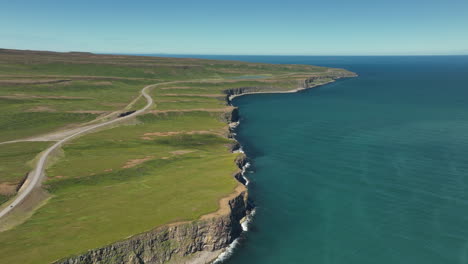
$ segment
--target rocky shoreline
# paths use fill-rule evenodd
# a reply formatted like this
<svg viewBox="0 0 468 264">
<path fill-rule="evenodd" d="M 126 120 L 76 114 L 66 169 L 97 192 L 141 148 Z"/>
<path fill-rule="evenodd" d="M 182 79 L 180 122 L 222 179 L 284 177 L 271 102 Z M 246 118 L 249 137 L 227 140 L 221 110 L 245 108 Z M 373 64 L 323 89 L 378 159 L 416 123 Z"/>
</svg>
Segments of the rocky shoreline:
<svg viewBox="0 0 468 264">
<path fill-rule="evenodd" d="M 239 169 L 233 176 L 240 182 L 234 193 L 220 200 L 220 209 L 216 212 L 202 217 L 195 221 L 175 223 L 159 227 L 147 232 L 133 236 L 127 239 L 97 249 L 93 249 L 83 254 L 56 261 L 52 264 L 113 264 L 117 263 L 140 264 L 183 264 L 187 263 L 197 264 L 212 263 L 232 243 L 239 237 L 243 230 L 242 223 L 254 207 L 248 200 L 248 192 L 246 186 L 248 180 L 243 176 L 248 163 L 248 157 L 242 153 L 235 161 Z M 263 93 L 291 93 L 327 84 L 341 78 L 352 77 L 357 75 L 348 75 L 346 76 L 330 76 L 331 79 L 324 79 L 320 83 L 320 77 L 312 77 L 305 79 L 297 89 L 285 91 L 278 91 L 273 87 L 243 87 L 226 90 L 226 103 L 232 106 L 231 102 L 233 98 L 246 94 Z M 234 138 L 235 136 L 234 130 L 239 123 L 238 107 L 232 107 L 231 111 L 225 114 L 225 120 L 229 125 L 229 131 L 227 137 L 234 139 L 234 144 L 229 147 L 232 152 L 241 151 L 241 146 Z"/>
<path fill-rule="evenodd" d="M 273 90 L 276 88 L 270 86 L 262 87 L 241 87 L 233 89 L 226 90 L 225 92 L 227 96 L 226 100 L 229 105 L 231 105 L 232 100 L 237 97 L 250 94 L 265 94 L 288 93 L 293 93 L 308 89 L 326 85 L 334 82 L 339 79 L 357 77 L 358 75 L 354 73 L 350 72 L 349 74 L 330 76 L 331 79 L 325 80 L 328 78 L 320 77 L 310 77 L 304 80 L 296 89 L 288 90 Z"/>
</svg>

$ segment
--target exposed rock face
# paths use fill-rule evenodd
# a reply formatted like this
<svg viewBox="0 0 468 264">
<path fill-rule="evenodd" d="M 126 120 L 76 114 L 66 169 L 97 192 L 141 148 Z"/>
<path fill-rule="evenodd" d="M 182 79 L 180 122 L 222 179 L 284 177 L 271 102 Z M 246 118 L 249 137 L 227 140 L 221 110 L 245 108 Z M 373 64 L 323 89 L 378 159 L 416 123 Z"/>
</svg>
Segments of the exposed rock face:
<svg viewBox="0 0 468 264">
<path fill-rule="evenodd" d="M 237 157 L 236 162 L 237 166 L 242 169 L 241 170 L 235 173 L 234 176 L 239 182 L 245 185 L 247 184 L 246 180 L 244 177 L 245 167 L 249 161 L 248 157 L 244 154 L 243 153 Z M 248 210 L 252 209 L 249 206 Z"/>
<path fill-rule="evenodd" d="M 232 109 L 224 114 L 224 121 L 228 123 L 231 123 L 239 121 L 239 112 L 237 107 L 232 107 Z"/>
<path fill-rule="evenodd" d="M 329 74 L 322 76 L 315 76 L 307 78 L 302 81 L 298 81 L 297 88 L 298 90 L 310 88 L 326 84 L 335 80 L 343 78 L 355 77 L 357 76 L 355 73 L 346 71 L 340 71 L 336 72 L 330 72 Z M 229 105 L 231 101 L 231 96 L 241 95 L 247 93 L 270 92 L 278 92 L 278 88 L 273 86 L 267 85 L 263 86 L 249 86 L 229 89 L 224 91 L 226 95 L 226 100 Z"/>
<path fill-rule="evenodd" d="M 202 251 L 213 252 L 224 248 L 230 244 L 233 240 L 239 236 L 242 231 L 240 220 L 246 215 L 247 205 L 247 194 L 244 187 L 244 190 L 238 193 L 228 201 L 229 208 L 228 213 L 220 215 L 216 215 L 207 219 L 186 223 L 177 224 L 161 227 L 145 233 L 137 235 L 128 239 L 102 248 L 91 250 L 84 254 L 55 262 L 55 264 L 114 264 L 118 263 L 141 264 L 184 263 L 190 263 L 190 255 Z"/>
</svg>

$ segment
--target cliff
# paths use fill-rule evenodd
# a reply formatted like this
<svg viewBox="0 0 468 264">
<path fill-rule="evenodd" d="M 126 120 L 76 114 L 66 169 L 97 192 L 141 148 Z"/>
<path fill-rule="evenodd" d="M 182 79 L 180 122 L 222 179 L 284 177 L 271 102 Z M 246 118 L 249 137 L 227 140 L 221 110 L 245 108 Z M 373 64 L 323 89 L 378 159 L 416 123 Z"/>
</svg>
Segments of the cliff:
<svg viewBox="0 0 468 264">
<path fill-rule="evenodd" d="M 91 250 L 81 255 L 71 257 L 54 262 L 54 264 L 114 264 L 118 263 L 139 264 L 179 264 L 186 263 L 199 264 L 210 263 L 231 243 L 242 233 L 241 221 L 248 213 L 252 206 L 248 203 L 247 191 L 243 174 L 249 159 L 242 153 L 236 160 L 236 164 L 240 169 L 234 176 L 240 183 L 233 194 L 220 200 L 220 208 L 217 212 L 204 216 L 199 220 L 191 222 L 176 223 L 160 227 L 145 233 L 139 234 L 122 241 L 100 248 Z M 298 81 L 298 89 L 293 91 L 310 88 L 325 84 L 344 77 L 354 77 L 355 73 L 346 72 L 342 73 L 333 73 L 328 76 L 312 77 Z M 265 86 L 263 87 L 241 87 L 224 91 L 226 95 L 226 102 L 230 105 L 231 96 L 260 92 L 277 92 L 277 88 L 273 86 Z M 235 138 L 234 130 L 239 120 L 238 108 L 232 107 L 221 116 L 222 120 L 230 124 L 226 137 Z M 239 150 L 240 146 L 235 139 L 229 147 L 231 151 Z"/>
<path fill-rule="evenodd" d="M 226 100 L 229 105 L 231 103 L 231 99 L 237 96 L 245 94 L 260 93 L 283 93 L 294 92 L 319 86 L 324 85 L 329 83 L 342 78 L 349 78 L 358 76 L 355 73 L 347 71 L 339 71 L 337 72 L 332 72 L 326 75 L 316 76 L 309 77 L 302 80 L 297 80 L 297 88 L 292 90 L 279 89 L 273 85 L 257 86 L 249 86 L 230 89 L 223 91 L 226 95 Z"/>
<path fill-rule="evenodd" d="M 198 264 L 210 263 L 215 260 L 220 253 L 242 233 L 241 221 L 247 214 L 250 208 L 247 197 L 247 190 L 242 176 L 243 168 L 247 162 L 247 157 L 242 154 L 235 161 L 240 170 L 233 175 L 240 182 L 233 194 L 220 200 L 220 208 L 217 212 L 207 215 L 196 221 L 171 224 L 157 228 L 148 232 L 136 235 L 128 239 L 100 248 L 91 250 L 81 255 L 71 257 L 54 262 L 54 264 L 114 264 L 118 263 L 139 264 L 181 264 L 185 263 Z M 232 107 L 222 117 L 224 121 L 230 124 L 238 121 L 238 108 Z M 229 149 L 235 152 L 240 146 L 235 139 Z M 225 135 L 229 138 L 235 137 L 231 127 Z"/>
<path fill-rule="evenodd" d="M 56 264 L 113 264 L 118 263 L 141 264 L 182 263 L 207 263 L 214 260 L 223 248 L 227 247 L 233 240 L 239 236 L 242 231 L 240 223 L 241 219 L 245 217 L 247 209 L 247 193 L 244 185 L 239 185 L 234 194 L 221 201 L 221 209 L 216 213 L 202 217 L 202 219 L 193 222 L 179 223 L 161 227 L 145 233 L 134 236 L 124 241 L 119 242 L 97 249 L 93 249 L 82 255 L 68 258 L 54 262 Z"/>
</svg>

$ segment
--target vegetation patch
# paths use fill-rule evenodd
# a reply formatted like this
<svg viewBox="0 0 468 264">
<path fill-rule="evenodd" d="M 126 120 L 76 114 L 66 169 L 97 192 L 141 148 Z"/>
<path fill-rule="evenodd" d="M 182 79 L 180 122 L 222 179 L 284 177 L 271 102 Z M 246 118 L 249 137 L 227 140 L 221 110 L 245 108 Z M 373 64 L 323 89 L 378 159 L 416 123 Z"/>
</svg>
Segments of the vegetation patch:
<svg viewBox="0 0 468 264">
<path fill-rule="evenodd" d="M 50 142 L 20 142 L 16 143 L 4 144 L 0 145 L 0 183 L 18 184 L 32 168 L 31 162 L 37 155 L 51 144 Z"/>
<path fill-rule="evenodd" d="M 0 142 L 4 142 L 6 141 L 26 138 L 47 133 L 65 127 L 66 125 L 87 122 L 93 120 L 96 116 L 95 114 L 87 113 L 65 113 L 43 112 L 28 112 L 16 113 L 6 112 L 0 114 L 0 127 L 2 128 L 0 131 Z"/>
</svg>

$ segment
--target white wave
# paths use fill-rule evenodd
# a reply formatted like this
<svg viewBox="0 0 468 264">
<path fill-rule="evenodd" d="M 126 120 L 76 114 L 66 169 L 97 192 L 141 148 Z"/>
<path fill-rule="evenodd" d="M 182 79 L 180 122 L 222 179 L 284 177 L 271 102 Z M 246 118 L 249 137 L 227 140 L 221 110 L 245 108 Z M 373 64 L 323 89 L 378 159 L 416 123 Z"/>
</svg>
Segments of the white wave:
<svg viewBox="0 0 468 264">
<path fill-rule="evenodd" d="M 245 174 L 247 171 L 247 169 L 252 165 L 248 162 L 242 167 L 242 171 L 241 174 L 245 182 L 245 184 L 247 187 L 250 182 L 249 180 L 245 175 Z"/>
<path fill-rule="evenodd" d="M 232 152 L 235 153 L 244 153 L 244 152 L 242 148 L 241 146 L 240 148 Z"/>
<path fill-rule="evenodd" d="M 217 258 L 213 263 L 214 264 L 220 264 L 222 263 L 231 257 L 234 252 L 234 251 L 239 244 L 240 242 L 240 236 L 233 241 Z M 243 233 L 248 231 L 248 227 L 252 220 L 254 215 L 255 215 L 256 209 L 253 209 L 245 218 L 245 220 L 241 223 L 242 231 Z M 247 171 L 247 169 L 252 165 L 248 162 L 242 167 L 242 170 L 241 174 L 244 180 L 245 180 L 245 185 L 247 186 L 248 185 L 250 181 L 248 179 L 245 175 Z M 229 124 L 231 128 L 233 128 L 237 127 L 240 123 L 241 122 L 234 122 L 236 123 L 231 123 Z M 244 153 L 244 152 L 241 146 L 238 150 L 234 151 L 234 153 Z M 234 135 L 236 135 L 235 132 Z"/>
<path fill-rule="evenodd" d="M 231 257 L 235 249 L 239 244 L 239 238 L 237 238 L 226 248 L 224 252 L 221 253 L 218 257 L 213 263 L 214 264 L 218 264 L 222 263 Z"/>
<path fill-rule="evenodd" d="M 234 252 L 236 248 L 240 243 L 240 237 L 234 240 L 225 250 L 225 251 L 221 253 L 213 263 L 214 264 L 220 264 L 222 263 L 231 257 Z M 248 225 L 251 223 L 257 209 L 253 209 L 250 213 L 250 214 L 246 216 L 246 218 L 241 224 L 243 232 L 247 232 L 248 230 Z"/>
<path fill-rule="evenodd" d="M 246 178 L 244 174 L 242 174 L 242 178 L 243 178 L 245 182 L 245 186 L 248 186 L 250 182 L 247 177 Z"/>
<path fill-rule="evenodd" d="M 233 122 L 229 123 L 230 128 L 236 128 L 240 123 L 238 120 L 237 122 Z"/>
<path fill-rule="evenodd" d="M 255 207 L 250 213 L 251 214 L 247 215 L 245 220 L 241 223 L 242 229 L 245 233 L 246 232 L 248 231 L 248 227 L 249 225 L 252 221 L 256 211 Z"/>
</svg>

